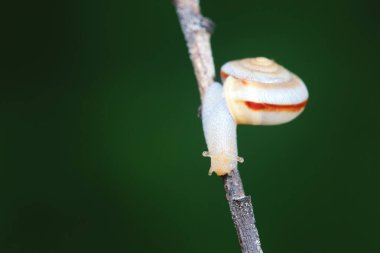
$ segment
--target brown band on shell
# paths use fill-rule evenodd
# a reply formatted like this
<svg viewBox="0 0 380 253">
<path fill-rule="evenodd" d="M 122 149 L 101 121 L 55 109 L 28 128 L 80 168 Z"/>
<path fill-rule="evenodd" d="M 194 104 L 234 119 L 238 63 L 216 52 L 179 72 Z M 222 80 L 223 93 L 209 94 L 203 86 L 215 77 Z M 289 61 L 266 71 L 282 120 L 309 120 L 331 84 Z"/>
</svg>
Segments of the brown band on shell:
<svg viewBox="0 0 380 253">
<path fill-rule="evenodd" d="M 224 81 L 229 75 L 226 73 L 222 71 L 220 73 L 222 81 Z"/>
<path fill-rule="evenodd" d="M 248 101 L 244 101 L 245 105 L 250 109 L 254 111 L 282 111 L 297 112 L 303 110 L 306 105 L 308 101 L 306 99 L 306 101 L 296 104 L 289 104 L 283 105 L 277 104 L 259 103 Z"/>
</svg>

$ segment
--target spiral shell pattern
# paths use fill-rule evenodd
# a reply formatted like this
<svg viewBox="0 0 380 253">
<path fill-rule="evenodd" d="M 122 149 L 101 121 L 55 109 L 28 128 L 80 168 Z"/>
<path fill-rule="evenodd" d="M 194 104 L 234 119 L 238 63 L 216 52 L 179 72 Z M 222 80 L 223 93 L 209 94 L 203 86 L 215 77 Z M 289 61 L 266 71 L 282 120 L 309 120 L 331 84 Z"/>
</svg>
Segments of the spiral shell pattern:
<svg viewBox="0 0 380 253">
<path fill-rule="evenodd" d="M 224 95 L 228 105 L 228 109 L 238 124 L 269 125 L 273 125 L 285 123 L 290 121 L 297 117 L 305 108 L 309 95 L 306 87 L 302 80 L 297 76 L 272 60 L 262 57 L 250 58 L 228 62 L 221 67 L 221 75 L 224 85 Z"/>
</svg>

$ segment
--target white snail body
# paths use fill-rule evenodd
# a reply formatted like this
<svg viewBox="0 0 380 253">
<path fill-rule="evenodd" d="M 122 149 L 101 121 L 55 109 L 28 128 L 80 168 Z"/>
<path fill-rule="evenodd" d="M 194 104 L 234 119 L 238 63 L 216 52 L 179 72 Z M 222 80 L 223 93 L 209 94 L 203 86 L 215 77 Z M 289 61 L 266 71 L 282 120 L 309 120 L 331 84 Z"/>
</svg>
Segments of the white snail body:
<svg viewBox="0 0 380 253">
<path fill-rule="evenodd" d="M 273 61 L 263 57 L 258 57 L 228 62 L 222 66 L 221 72 L 224 88 L 218 83 L 214 83 L 207 89 L 203 99 L 202 112 L 202 120 L 204 132 L 208 149 L 209 150 L 202 155 L 211 157 L 211 167 L 208 174 L 215 172 L 219 177 L 230 173 L 233 169 L 237 168 L 237 161 L 243 162 L 242 158 L 238 157 L 236 135 L 236 124 L 269 125 L 283 124 L 290 121 L 298 116 L 305 108 L 308 98 L 308 92 L 306 87 L 300 78 Z"/>
<path fill-rule="evenodd" d="M 203 98 L 202 111 L 202 120 L 203 128 L 208 148 L 208 152 L 204 152 L 204 156 L 211 156 L 211 167 L 209 171 L 209 176 L 214 172 L 219 176 L 229 174 L 232 169 L 237 167 L 237 152 L 236 129 L 236 123 L 229 112 L 223 94 L 223 88 L 220 84 L 215 82 L 207 90 Z"/>
<path fill-rule="evenodd" d="M 306 105 L 308 97 L 308 91 L 301 79 L 280 65 L 273 61 L 263 57 L 251 58 L 228 62 L 222 66 L 221 75 L 224 82 L 224 92 L 229 109 L 237 124 L 272 125 L 280 124 L 288 122 L 297 117 L 304 109 Z"/>
</svg>

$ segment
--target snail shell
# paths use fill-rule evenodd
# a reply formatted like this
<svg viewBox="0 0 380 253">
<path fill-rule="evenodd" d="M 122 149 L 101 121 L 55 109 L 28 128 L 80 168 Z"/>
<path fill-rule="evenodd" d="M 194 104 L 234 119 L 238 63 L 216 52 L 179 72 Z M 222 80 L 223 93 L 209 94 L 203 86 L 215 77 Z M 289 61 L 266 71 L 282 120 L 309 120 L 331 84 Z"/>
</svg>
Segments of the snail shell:
<svg viewBox="0 0 380 253">
<path fill-rule="evenodd" d="M 305 108 L 308 98 L 308 92 L 306 87 L 302 80 L 297 76 L 272 60 L 262 57 L 250 58 L 228 62 L 221 67 L 221 75 L 224 85 L 224 95 L 230 112 L 237 124 L 270 125 L 282 124 L 290 121 L 297 117 Z"/>
</svg>

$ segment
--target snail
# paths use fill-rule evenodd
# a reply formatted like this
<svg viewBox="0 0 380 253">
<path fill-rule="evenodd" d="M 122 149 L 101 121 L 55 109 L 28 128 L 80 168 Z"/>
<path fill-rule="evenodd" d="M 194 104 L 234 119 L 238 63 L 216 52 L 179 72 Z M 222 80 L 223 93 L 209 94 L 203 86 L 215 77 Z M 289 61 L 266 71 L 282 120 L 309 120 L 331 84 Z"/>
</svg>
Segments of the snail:
<svg viewBox="0 0 380 253">
<path fill-rule="evenodd" d="M 236 124 L 266 125 L 276 125 L 288 122 L 296 118 L 304 109 L 307 103 L 308 97 L 308 92 L 306 87 L 302 80 L 297 76 L 272 60 L 262 57 L 257 57 L 231 61 L 223 65 L 221 69 L 221 78 L 223 82 L 223 86 L 215 81 L 207 90 L 203 99 L 202 112 L 202 120 L 208 151 L 203 152 L 203 156 L 209 156 L 211 159 L 210 176 L 214 171 L 219 177 L 228 174 L 237 166 L 237 162 L 243 162 L 242 158 L 238 157 L 236 137 Z"/>
</svg>

